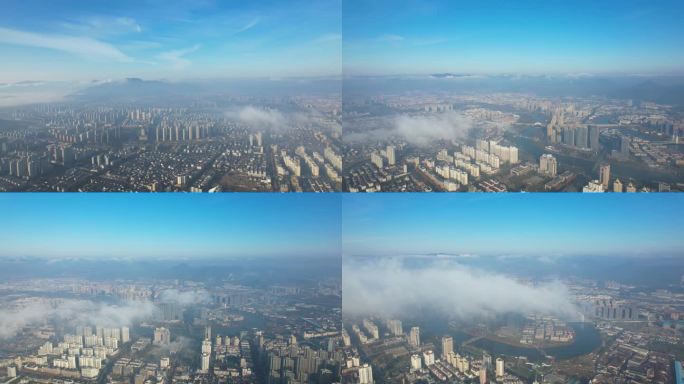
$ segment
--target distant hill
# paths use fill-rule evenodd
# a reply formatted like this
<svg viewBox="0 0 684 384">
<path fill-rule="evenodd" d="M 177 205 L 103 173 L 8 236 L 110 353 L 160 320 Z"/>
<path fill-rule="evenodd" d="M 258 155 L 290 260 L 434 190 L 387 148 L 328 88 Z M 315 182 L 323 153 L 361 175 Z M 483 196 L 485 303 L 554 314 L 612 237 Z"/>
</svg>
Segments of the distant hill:
<svg viewBox="0 0 684 384">
<path fill-rule="evenodd" d="M 167 103 L 185 103 L 204 97 L 210 96 L 243 95 L 261 97 L 276 97 L 297 94 L 305 94 L 309 95 L 339 93 L 341 88 L 341 80 L 333 78 L 301 78 L 279 79 L 263 79 L 172 81 L 160 80 L 146 80 L 138 78 L 127 78 L 123 80 L 96 82 L 91 86 L 84 88 L 70 95 L 69 100 L 74 102 L 95 103 L 129 103 L 133 102 L 142 103 L 157 103 L 161 100 Z"/>
</svg>

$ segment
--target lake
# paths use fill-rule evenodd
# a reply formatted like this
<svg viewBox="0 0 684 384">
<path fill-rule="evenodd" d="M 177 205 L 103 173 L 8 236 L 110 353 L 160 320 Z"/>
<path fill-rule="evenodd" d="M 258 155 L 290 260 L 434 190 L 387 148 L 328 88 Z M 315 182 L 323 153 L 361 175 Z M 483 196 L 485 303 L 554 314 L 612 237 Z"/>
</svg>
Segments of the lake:
<svg viewBox="0 0 684 384">
<path fill-rule="evenodd" d="M 568 323 L 575 331 L 575 341 L 571 345 L 567 345 L 556 347 L 550 347 L 545 349 L 546 354 L 554 357 L 559 360 L 569 359 L 590 353 L 601 345 L 601 336 L 593 324 L 589 323 Z M 531 361 L 538 361 L 543 359 L 543 355 L 538 349 L 520 347 L 486 339 L 481 339 L 470 344 L 476 347 L 485 350 L 494 355 L 525 356 Z"/>
</svg>

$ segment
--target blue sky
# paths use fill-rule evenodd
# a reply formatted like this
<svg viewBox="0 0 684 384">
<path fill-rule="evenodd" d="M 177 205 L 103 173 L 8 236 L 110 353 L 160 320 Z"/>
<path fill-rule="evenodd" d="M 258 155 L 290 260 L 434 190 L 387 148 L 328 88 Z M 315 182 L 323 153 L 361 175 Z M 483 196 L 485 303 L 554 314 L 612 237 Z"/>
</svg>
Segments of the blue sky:
<svg viewBox="0 0 684 384">
<path fill-rule="evenodd" d="M 5 0 L 0 13 L 0 82 L 10 83 L 22 81 L 86 81 L 136 77 L 160 79 L 320 76 L 339 75 L 341 63 L 341 35 L 340 0 L 307 1 L 303 0 L 232 1 L 228 0 L 195 0 L 191 1 L 153 0 L 82 1 L 78 0 Z"/>
<path fill-rule="evenodd" d="M 79 257 L 165 257 L 169 258 L 218 257 L 340 257 L 340 194 L 260 194 L 256 193 L 220 194 L 0 194 L 0 257 L 32 256 L 50 258 Z"/>
<path fill-rule="evenodd" d="M 444 194 L 440 193 L 420 194 L 403 193 L 375 195 L 345 194 L 342 200 L 343 256 L 364 256 L 421 255 L 437 253 L 486 255 L 548 256 L 596 255 L 629 256 L 683 256 L 681 232 L 684 227 L 684 196 L 679 194 L 512 194 Z"/>
<path fill-rule="evenodd" d="M 424 74 L 438 72 L 552 74 L 581 73 L 604 74 L 682 74 L 684 65 L 684 2 L 677 0 L 650 1 L 642 0 L 575 0 L 571 1 L 517 0 L 440 1 L 422 0 L 344 0 L 343 5 L 343 44 L 344 70 L 346 75 L 371 74 Z"/>
</svg>

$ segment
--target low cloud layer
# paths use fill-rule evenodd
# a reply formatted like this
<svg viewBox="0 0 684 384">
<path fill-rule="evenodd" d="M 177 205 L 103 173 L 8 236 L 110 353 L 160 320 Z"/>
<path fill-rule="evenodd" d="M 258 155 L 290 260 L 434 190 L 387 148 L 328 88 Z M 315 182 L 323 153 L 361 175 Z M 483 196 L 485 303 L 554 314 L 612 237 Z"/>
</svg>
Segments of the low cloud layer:
<svg viewBox="0 0 684 384">
<path fill-rule="evenodd" d="M 282 131 L 293 127 L 311 124 L 314 122 L 315 114 L 307 114 L 299 112 L 287 113 L 282 112 L 276 109 L 261 108 L 250 106 L 240 108 L 227 111 L 223 114 L 226 118 L 239 121 L 247 126 L 251 129 L 265 131 Z"/>
<path fill-rule="evenodd" d="M 167 346 L 162 346 L 167 349 L 168 349 L 171 354 L 179 353 L 184 350 L 188 350 L 192 348 L 193 344 L 193 340 L 187 337 L 183 336 L 179 336 Z"/>
<path fill-rule="evenodd" d="M 282 128 L 288 124 L 284 114 L 277 110 L 267 109 L 262 109 L 251 106 L 247 106 L 236 112 L 236 116 L 238 120 L 247 125 L 259 129 L 265 129 L 269 130 Z"/>
<path fill-rule="evenodd" d="M 175 70 L 182 70 L 188 67 L 192 62 L 186 56 L 195 52 L 200 49 L 200 45 L 198 44 L 188 48 L 168 51 L 159 54 L 158 58 L 161 60 L 170 64 L 171 68 Z"/>
<path fill-rule="evenodd" d="M 576 311 L 567 288 L 559 282 L 532 286 L 507 276 L 453 263 L 439 262 L 419 267 L 408 267 L 397 259 L 384 259 L 377 261 L 353 259 L 346 260 L 343 266 L 343 310 L 346 315 L 359 316 L 400 317 L 412 315 L 421 310 L 432 310 L 441 314 L 465 320 L 484 317 L 488 318 L 507 313 L 539 313 L 572 316 Z"/>
<path fill-rule="evenodd" d="M 85 300 L 51 300 L 46 299 L 11 309 L 0 309 L 0 339 L 12 337 L 18 333 L 25 326 L 45 324 L 54 321 L 66 321 L 74 325 L 97 325 L 107 327 L 118 327 L 131 325 L 135 320 L 151 317 L 155 314 L 156 308 L 151 302 L 129 302 L 123 305 L 113 305 Z"/>
<path fill-rule="evenodd" d="M 36 103 L 41 103 L 61 101 L 66 96 L 73 93 L 82 88 L 84 84 L 73 82 L 28 81 L 14 82 L 0 83 L 0 107 L 13 106 Z"/>
<path fill-rule="evenodd" d="M 160 292 L 159 299 L 164 302 L 173 302 L 178 304 L 184 306 L 209 302 L 211 298 L 209 294 L 206 290 L 185 291 L 181 291 L 174 289 L 170 289 Z"/>
<path fill-rule="evenodd" d="M 356 132 L 345 135 L 345 140 L 356 142 L 379 141 L 384 141 L 390 138 L 399 138 L 413 145 L 420 146 L 425 146 L 437 140 L 455 140 L 465 137 L 469 131 L 473 128 L 473 123 L 471 119 L 455 111 L 451 111 L 435 114 L 414 116 L 403 114 L 388 120 L 387 127 L 380 127 L 363 132 Z"/>
</svg>

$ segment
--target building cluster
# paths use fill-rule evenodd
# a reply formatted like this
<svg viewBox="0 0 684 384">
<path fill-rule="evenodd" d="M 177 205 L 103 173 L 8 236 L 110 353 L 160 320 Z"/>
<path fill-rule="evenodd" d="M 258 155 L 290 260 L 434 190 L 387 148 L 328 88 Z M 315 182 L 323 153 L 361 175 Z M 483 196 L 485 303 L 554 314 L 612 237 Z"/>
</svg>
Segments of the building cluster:
<svg viewBox="0 0 684 384">
<path fill-rule="evenodd" d="M 345 348 L 345 366 L 342 370 L 342 383 L 373 383 L 374 378 L 378 382 L 430 383 L 447 382 L 480 382 L 484 384 L 492 382 L 511 384 L 523 384 L 523 380 L 507 370 L 503 357 L 492 361 L 491 355 L 484 353 L 481 359 L 468 352 L 457 353 L 454 349 L 454 338 L 449 335 L 441 336 L 439 353 L 432 342 L 423 343 L 421 339 L 421 328 L 413 325 L 406 334 L 403 329 L 402 321 L 397 319 L 385 319 L 380 322 L 386 329 L 382 331 L 372 319 L 364 318 L 359 323 L 353 322 L 347 325 L 354 331 L 352 335 L 343 330 L 343 340 Z"/>
<path fill-rule="evenodd" d="M 320 191 L 341 190 L 341 157 L 335 148 L 339 147 L 338 117 L 335 109 L 312 118 L 306 123 L 267 130 L 234 117 L 193 107 L 165 108 L 132 106 L 110 107 L 41 105 L 25 107 L 1 114 L 18 122 L 17 127 L 0 128 L 0 191 L 215 191 L 226 190 L 281 191 L 285 190 Z M 287 161 L 287 167 L 280 158 L 281 150 L 288 150 L 288 156 L 298 161 Z M 310 109 L 329 105 L 309 101 L 300 107 Z M 280 150 L 268 150 L 274 146 Z"/>
<path fill-rule="evenodd" d="M 550 317 L 540 317 L 529 323 L 523 327 L 520 342 L 522 344 L 538 344 L 546 342 L 553 343 L 569 343 L 575 340 L 575 331 L 563 321 Z"/>
<path fill-rule="evenodd" d="M 381 171 L 385 166 L 385 164 L 390 167 L 396 165 L 396 161 L 395 146 L 391 145 L 387 145 L 386 149 L 382 149 L 378 151 L 375 151 L 370 154 L 370 159 L 371 163 L 375 165 Z"/>
<path fill-rule="evenodd" d="M 596 361 L 598 374 L 593 378 L 592 382 L 602 384 L 621 382 L 628 382 L 642 384 L 660 382 L 666 383 L 675 381 L 676 373 L 680 375 L 679 380 L 681 380 L 681 366 L 677 369 L 678 362 L 674 362 L 674 370 L 670 354 L 655 351 L 650 348 L 651 342 L 649 338 L 645 338 L 640 332 L 631 331 L 612 325 L 605 325 L 602 331 L 609 335 L 612 335 L 610 345 L 608 345 L 605 352 Z"/>
<path fill-rule="evenodd" d="M 147 363 L 142 360 L 122 357 L 113 364 L 111 373 L 112 379 L 116 382 L 130 383 L 131 381 L 135 384 L 150 384 L 154 383 L 158 384 L 162 384 L 166 382 L 164 374 L 164 370 L 169 368 L 170 362 L 169 357 L 162 357 L 159 364 L 147 362 Z"/>
<path fill-rule="evenodd" d="M 367 363 L 361 364 L 361 360 L 357 350 L 351 349 L 345 350 L 344 359 L 344 366 L 341 371 L 342 382 L 346 384 L 374 384 L 373 371 L 373 367 Z"/>
<path fill-rule="evenodd" d="M 346 167 L 343 174 L 343 189 L 350 192 L 461 191 L 601 191 L 597 186 L 587 184 L 597 178 L 596 168 L 605 163 L 621 163 L 609 186 L 602 182 L 604 191 L 667 191 L 684 189 L 679 171 L 684 164 L 684 153 L 678 150 L 679 137 L 684 133 L 684 122 L 670 106 L 644 102 L 591 98 L 567 98 L 561 101 L 549 98 L 509 93 L 471 95 L 453 94 L 400 94 L 348 101 L 346 112 L 352 134 L 365 135 L 374 130 L 385 129 L 386 117 L 367 112 L 368 105 L 381 105 L 397 114 L 430 121 L 458 109 L 474 134 L 456 138 L 441 132 L 437 123 L 431 135 L 425 135 L 419 144 L 400 131 L 378 142 L 349 142 L 344 149 Z M 503 145 L 502 139 L 483 139 L 468 143 L 470 136 L 489 138 L 504 138 L 509 144 Z M 505 173 L 508 163 L 513 164 L 510 176 Z M 540 173 L 528 173 L 536 168 L 539 159 Z M 538 158 L 540 151 L 546 152 L 547 158 Z M 397 148 L 398 152 L 390 151 L 388 145 Z M 529 166 L 517 167 L 521 162 Z M 645 166 L 655 172 L 644 171 Z M 542 180 L 539 175 L 552 178 Z M 447 153 L 441 156 L 444 146 Z"/>
<path fill-rule="evenodd" d="M 114 328 L 100 327 L 78 326 L 74 334 L 65 334 L 62 341 L 55 343 L 48 341 L 39 347 L 35 354 L 17 357 L 9 369 L 13 376 L 23 373 L 30 375 L 40 375 L 52 377 L 66 377 L 74 379 L 94 379 L 99 375 L 105 360 L 118 354 L 120 345 L 130 341 L 130 331 L 128 327 Z"/>
<path fill-rule="evenodd" d="M 326 349 L 315 349 L 305 345 L 300 345 L 293 334 L 288 339 L 282 338 L 265 339 L 263 336 L 257 335 L 258 354 L 265 362 L 268 374 L 266 383 L 273 384 L 281 384 L 290 383 L 295 384 L 318 383 L 331 384 L 339 381 L 339 373 L 345 360 L 343 352 L 336 348 L 334 341 L 329 341 Z"/>
</svg>

